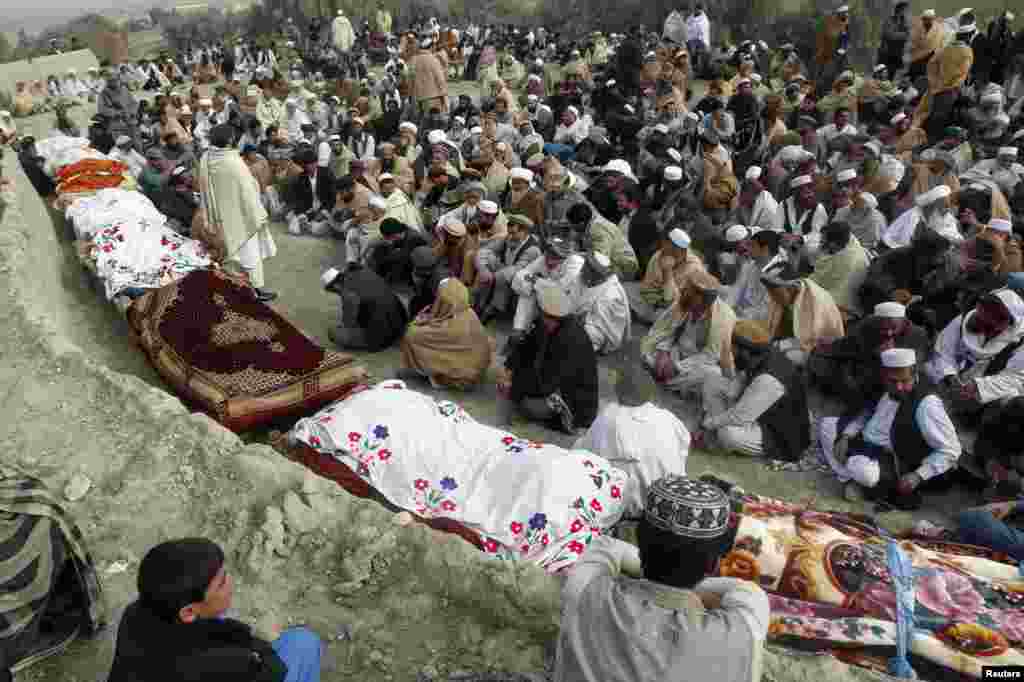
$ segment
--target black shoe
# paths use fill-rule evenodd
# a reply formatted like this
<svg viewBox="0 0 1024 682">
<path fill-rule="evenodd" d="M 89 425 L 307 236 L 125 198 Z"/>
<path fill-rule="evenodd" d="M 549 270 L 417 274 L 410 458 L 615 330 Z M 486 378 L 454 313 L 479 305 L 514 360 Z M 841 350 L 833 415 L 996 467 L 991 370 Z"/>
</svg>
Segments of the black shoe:
<svg viewBox="0 0 1024 682">
<path fill-rule="evenodd" d="M 269 302 L 274 300 L 278 297 L 277 293 L 272 292 L 262 289 L 256 289 L 256 295 L 257 299 L 261 302 Z"/>
</svg>

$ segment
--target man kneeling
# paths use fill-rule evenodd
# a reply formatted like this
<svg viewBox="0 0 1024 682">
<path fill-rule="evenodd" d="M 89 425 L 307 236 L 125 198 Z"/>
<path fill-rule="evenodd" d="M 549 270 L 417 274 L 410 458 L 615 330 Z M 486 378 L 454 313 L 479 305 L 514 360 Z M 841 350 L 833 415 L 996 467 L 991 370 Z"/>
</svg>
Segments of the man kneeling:
<svg viewBox="0 0 1024 682">
<path fill-rule="evenodd" d="M 226 569 L 223 549 L 208 539 L 192 538 L 165 542 L 151 549 L 141 561 L 138 576 L 139 599 L 127 607 L 120 624 L 113 665 L 107 682 L 154 682 L 171 679 L 201 682 L 318 682 L 320 674 L 321 641 L 310 629 L 298 628 L 270 633 L 270 641 L 257 637 L 248 625 L 225 616 L 232 603 L 233 581 Z"/>
</svg>

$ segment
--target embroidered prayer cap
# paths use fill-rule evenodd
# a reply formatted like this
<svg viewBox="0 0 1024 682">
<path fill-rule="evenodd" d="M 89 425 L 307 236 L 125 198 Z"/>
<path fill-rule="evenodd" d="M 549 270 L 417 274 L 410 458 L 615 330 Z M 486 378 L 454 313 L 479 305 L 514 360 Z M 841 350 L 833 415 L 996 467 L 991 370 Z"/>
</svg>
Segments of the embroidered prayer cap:
<svg viewBox="0 0 1024 682">
<path fill-rule="evenodd" d="M 989 221 L 988 226 L 991 230 L 1007 234 L 1012 233 L 1012 222 L 1008 220 L 996 218 L 994 218 Z"/>
<path fill-rule="evenodd" d="M 649 371 L 644 368 L 639 361 L 628 363 L 618 372 L 614 386 L 616 397 L 620 405 L 627 407 L 638 407 L 654 401 L 657 394 L 657 386 Z"/>
<path fill-rule="evenodd" d="M 1018 153 L 1018 148 L 1006 146 L 1007 147 L 1000 147 L 998 150 L 998 156 L 1002 156 L 1017 157 Z"/>
<path fill-rule="evenodd" d="M 807 175 L 802 175 L 794 178 L 790 183 L 790 188 L 795 189 L 811 184 L 812 180 L 811 176 Z"/>
<path fill-rule="evenodd" d="M 666 149 L 666 154 L 671 158 L 678 164 L 682 159 L 682 154 L 677 150 L 673 148 Z"/>
<path fill-rule="evenodd" d="M 573 306 L 570 297 L 556 284 L 547 280 L 538 280 L 535 286 L 538 305 L 547 316 L 558 318 L 564 318 L 572 313 Z"/>
<path fill-rule="evenodd" d="M 456 221 L 449 221 L 443 225 L 443 230 L 452 236 L 459 237 L 465 236 L 467 232 L 467 228 L 463 223 Z"/>
<path fill-rule="evenodd" d="M 893 348 L 881 352 L 881 362 L 883 367 L 893 369 L 913 367 L 917 362 L 916 353 L 913 349 L 903 348 Z"/>
<path fill-rule="evenodd" d="M 668 475 L 654 482 L 648 492 L 645 508 L 645 519 L 653 526 L 681 537 L 701 540 L 718 538 L 726 533 L 730 526 L 731 506 L 728 498 L 722 490 L 710 483 L 677 475 Z"/>
<path fill-rule="evenodd" d="M 497 203 L 493 201 L 489 200 L 482 200 L 479 204 L 479 210 L 483 213 L 491 215 L 497 215 L 499 208 Z"/>
<path fill-rule="evenodd" d="M 945 199 L 951 195 L 951 190 L 947 185 L 941 184 L 917 196 L 915 202 L 918 207 L 924 207 L 941 200 Z"/>
<path fill-rule="evenodd" d="M 557 256 L 562 259 L 568 258 L 573 253 L 573 249 L 571 243 L 565 239 L 560 237 L 553 237 L 547 241 L 545 250 L 548 254 Z"/>
<path fill-rule="evenodd" d="M 836 182 L 843 183 L 848 182 L 856 178 L 857 174 L 856 170 L 852 168 L 848 168 L 842 170 L 837 173 L 836 178 Z"/>
<path fill-rule="evenodd" d="M 664 179 L 671 182 L 677 182 L 681 181 L 683 177 L 683 173 L 681 168 L 677 166 L 667 166 L 664 171 Z"/>
<path fill-rule="evenodd" d="M 876 304 L 873 311 L 875 317 L 894 319 L 904 319 L 906 316 L 906 307 L 898 302 L 892 301 L 887 301 Z"/>
<path fill-rule="evenodd" d="M 726 241 L 730 243 L 737 243 L 749 237 L 750 233 L 747 227 L 742 225 L 733 225 L 726 230 L 724 236 Z"/>
<path fill-rule="evenodd" d="M 928 9 L 921 13 L 922 18 L 930 18 L 934 19 L 936 16 L 936 9 Z"/>
<path fill-rule="evenodd" d="M 332 267 L 323 273 L 320 279 L 321 283 L 324 288 L 328 287 L 338 278 L 341 273 L 338 269 Z"/>
<path fill-rule="evenodd" d="M 534 174 L 529 169 L 517 167 L 510 170 L 510 179 L 521 180 L 531 184 Z"/>
<path fill-rule="evenodd" d="M 679 228 L 675 228 L 669 232 L 669 239 L 677 248 L 687 249 L 690 245 L 691 239 L 687 232 Z"/>
</svg>

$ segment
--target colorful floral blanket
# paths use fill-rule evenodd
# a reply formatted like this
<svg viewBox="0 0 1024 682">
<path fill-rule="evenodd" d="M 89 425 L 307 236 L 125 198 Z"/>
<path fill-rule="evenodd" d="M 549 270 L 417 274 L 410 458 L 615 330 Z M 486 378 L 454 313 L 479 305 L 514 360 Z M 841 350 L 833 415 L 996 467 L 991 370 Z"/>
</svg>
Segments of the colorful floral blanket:
<svg viewBox="0 0 1024 682">
<path fill-rule="evenodd" d="M 310 418 L 298 421 L 288 437 L 332 456 L 348 466 L 395 505 L 426 518 L 447 517 L 481 533 L 485 552 L 500 558 L 532 561 L 553 573 L 572 565 L 593 538 L 620 520 L 628 476 L 603 459 L 583 451 L 568 451 L 554 445 L 532 442 L 478 422 L 456 404 L 406 389 L 402 382 L 386 382 L 334 404 Z"/>
<path fill-rule="evenodd" d="M 736 543 L 721 563 L 720 574 L 754 580 L 771 593 L 772 608 L 771 639 L 832 652 L 845 661 L 882 669 L 896 647 L 896 596 L 886 560 L 886 539 L 868 519 L 841 513 L 820 512 L 749 494 L 737 505 L 741 517 Z M 914 564 L 915 624 L 911 662 L 916 666 L 937 666 L 973 677 L 982 676 L 982 665 L 1024 665 L 1024 582 L 1013 560 L 976 547 L 929 541 L 900 540 L 900 547 Z"/>
</svg>

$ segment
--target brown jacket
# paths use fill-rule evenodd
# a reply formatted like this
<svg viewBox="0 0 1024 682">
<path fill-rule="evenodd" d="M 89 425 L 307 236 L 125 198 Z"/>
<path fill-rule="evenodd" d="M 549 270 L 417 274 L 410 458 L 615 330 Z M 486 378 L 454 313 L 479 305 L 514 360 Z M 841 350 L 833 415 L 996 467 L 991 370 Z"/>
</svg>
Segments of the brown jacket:
<svg viewBox="0 0 1024 682">
<path fill-rule="evenodd" d="M 544 217 L 544 204 L 543 195 L 538 192 L 530 190 L 515 204 L 511 203 L 511 194 L 507 205 L 503 209 L 506 214 L 518 214 L 527 216 L 532 220 L 535 226 L 539 226 L 543 223 Z"/>
<path fill-rule="evenodd" d="M 412 95 L 418 102 L 426 99 L 443 98 L 447 101 L 448 91 L 448 85 L 445 71 L 438 59 L 432 52 L 421 50 L 412 60 L 410 65 L 414 73 Z"/>
</svg>

